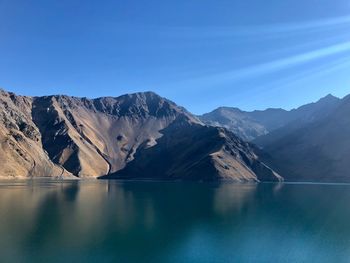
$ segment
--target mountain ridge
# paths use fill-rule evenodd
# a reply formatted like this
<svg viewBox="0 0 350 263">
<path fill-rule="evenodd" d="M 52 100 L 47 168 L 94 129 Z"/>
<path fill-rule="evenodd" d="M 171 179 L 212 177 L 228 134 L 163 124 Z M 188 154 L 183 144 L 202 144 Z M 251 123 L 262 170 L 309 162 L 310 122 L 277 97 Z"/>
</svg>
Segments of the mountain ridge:
<svg viewBox="0 0 350 263">
<path fill-rule="evenodd" d="M 257 138 L 265 135 L 286 125 L 295 121 L 300 121 L 307 122 L 324 116 L 325 112 L 328 112 L 335 108 L 340 103 L 341 99 L 329 94 L 315 102 L 303 105 L 297 108 L 288 111 L 280 108 L 268 108 L 264 110 L 244 111 L 234 107 L 220 107 L 208 113 L 198 116 L 200 120 L 208 125 L 215 126 L 224 127 L 234 132 L 243 139 L 249 141 L 253 141 Z"/>
<path fill-rule="evenodd" d="M 179 123 L 183 133 L 188 136 L 192 135 L 189 131 L 195 127 L 199 134 L 213 131 L 213 140 L 233 151 L 238 144 L 242 148 L 243 155 L 227 155 L 225 159 L 233 167 L 223 170 L 219 158 L 211 158 L 212 152 L 209 147 L 212 142 L 204 136 L 198 136 L 195 143 L 190 140 L 184 141 L 182 146 L 190 151 L 194 160 L 204 154 L 203 164 L 213 172 L 211 180 L 220 180 L 229 174 L 228 179 L 235 181 L 253 181 L 268 180 L 279 181 L 283 179 L 269 168 L 261 163 L 258 156 L 253 149 L 239 139 L 233 139 L 240 142 L 235 145 L 229 143 L 234 135 L 227 135 L 225 140 L 219 139 L 220 135 L 214 132 L 214 128 L 205 125 L 193 115 L 184 108 L 152 92 L 127 94 L 117 97 L 103 97 L 92 99 L 57 95 L 29 97 L 21 96 L 3 90 L 1 94 L 0 113 L 15 124 L 7 128 L 5 117 L 0 122 L 0 140 L 2 147 L 0 158 L 4 166 L 13 168 L 10 174 L 5 170 L 0 172 L 0 176 L 21 177 L 35 176 L 95 178 L 115 173 L 124 169 L 134 160 L 137 153 L 144 151 L 157 145 L 163 136 L 162 132 L 174 123 Z M 22 153 L 17 156 L 16 151 L 8 147 L 7 140 L 15 140 L 13 133 L 22 135 L 27 131 L 22 126 L 28 125 L 37 133 L 30 141 L 27 152 L 28 156 L 34 154 L 30 152 L 30 145 L 35 145 L 34 149 L 38 148 L 40 159 L 34 160 L 24 167 L 22 164 L 27 156 Z M 171 156 L 178 149 L 175 138 L 176 130 L 167 136 L 170 145 L 162 146 L 163 154 Z M 205 180 L 200 174 L 200 169 L 195 165 L 186 172 L 199 175 L 195 180 Z M 38 169 L 34 172 L 30 165 L 38 167 L 51 167 L 48 171 Z M 187 178 L 181 177 L 182 170 L 178 168 L 176 178 L 186 180 Z M 18 176 L 16 172 L 17 166 L 25 168 Z M 19 123 L 10 118 L 18 115 Z M 203 145 L 200 152 L 195 145 Z M 15 146 L 24 148 L 22 144 L 18 142 Z M 242 156 L 246 159 L 244 163 L 240 160 Z M 5 105 L 11 104 L 11 110 Z M 22 116 L 22 110 L 27 114 Z M 16 159 L 11 158 L 15 153 Z M 244 173 L 249 176 L 240 176 Z M 150 162 L 158 162 L 154 159 Z M 235 171 L 239 168 L 240 172 Z"/>
<path fill-rule="evenodd" d="M 177 104 L 152 92 L 140 92 L 113 97 L 102 97 L 91 99 L 84 97 L 73 97 L 65 95 L 35 96 L 36 97 L 22 96 L 0 89 L 0 146 L 1 178 L 30 178 L 41 176 L 64 178 L 141 179 L 213 181 L 257 182 L 266 181 L 333 181 L 346 182 L 350 180 L 347 175 L 350 144 L 350 122 L 347 117 L 350 113 L 350 95 L 340 99 L 330 94 L 315 102 L 304 105 L 290 111 L 272 108 L 247 112 L 231 107 L 221 107 L 213 111 L 218 114 L 215 126 L 202 116 L 195 116 Z"/>
<path fill-rule="evenodd" d="M 263 160 L 272 166 L 277 171 L 283 174 L 286 180 L 301 181 L 343 182 L 350 182 L 349 172 L 350 140 L 350 118 L 350 96 L 347 96 L 342 99 L 340 104 L 332 111 L 327 114 L 323 117 L 298 126 L 288 126 L 283 129 L 277 130 L 254 141 L 269 154 L 264 156 Z"/>
</svg>

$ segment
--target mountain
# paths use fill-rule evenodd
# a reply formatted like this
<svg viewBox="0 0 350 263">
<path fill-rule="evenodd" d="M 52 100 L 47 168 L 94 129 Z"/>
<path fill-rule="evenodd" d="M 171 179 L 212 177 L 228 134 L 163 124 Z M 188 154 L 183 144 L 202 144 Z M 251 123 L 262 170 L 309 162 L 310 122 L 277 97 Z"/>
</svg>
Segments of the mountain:
<svg viewBox="0 0 350 263">
<path fill-rule="evenodd" d="M 199 122 L 184 109 L 165 99 L 151 92 L 146 92 L 121 96 L 117 98 L 100 98 L 92 100 L 85 98 L 79 98 L 64 96 L 51 96 L 34 98 L 32 114 L 34 121 L 42 135 L 43 146 L 52 161 L 61 165 L 67 170 L 78 177 L 96 177 L 108 174 L 122 169 L 128 161 L 133 159 L 138 147 L 147 141 L 147 147 L 152 146 L 161 135 L 159 131 L 166 127 L 180 115 L 188 116 L 191 121 Z"/>
<path fill-rule="evenodd" d="M 290 111 L 291 118 L 288 118 L 288 122 L 284 125 L 276 129 L 274 129 L 269 133 L 265 135 L 256 138 L 252 142 L 262 147 L 271 143 L 271 144 L 278 140 L 307 125 L 316 122 L 325 118 L 331 114 L 341 103 L 341 99 L 335 97 L 331 95 L 327 95 L 327 96 L 314 103 L 307 104 L 298 108 Z"/>
<path fill-rule="evenodd" d="M 222 128 L 211 127 L 189 122 L 181 117 L 165 129 L 161 131 L 163 135 L 157 142 L 156 146 L 149 148 L 144 148 L 135 154 L 135 159 L 126 166 L 126 168 L 108 177 L 111 178 L 142 178 L 146 179 L 153 178 L 172 180 L 184 179 L 189 180 L 203 180 L 207 181 L 224 180 L 245 182 L 246 181 L 280 181 L 283 179 L 263 163 L 259 159 L 255 152 L 256 150 L 254 146 L 241 140 L 232 133 Z"/>
<path fill-rule="evenodd" d="M 246 112 L 237 108 L 221 107 L 211 112 L 203 115 L 198 116 L 200 120 L 208 125 L 216 127 L 223 127 L 233 132 L 239 136 L 244 140 L 249 141 L 259 136 L 267 134 L 269 132 L 266 126 L 259 122 L 251 116 L 251 112 Z"/>
<path fill-rule="evenodd" d="M 141 165 L 147 173 L 147 178 L 191 180 L 223 180 L 227 179 L 239 181 L 278 181 L 282 178 L 261 162 L 253 146 L 242 141 L 233 134 L 225 130 L 206 126 L 194 116 L 174 103 L 151 92 L 129 94 L 114 98 L 108 97 L 93 99 L 71 97 L 62 95 L 38 97 L 28 97 L 20 96 L 1 90 L 0 109 L 0 138 L 2 150 L 0 154 L 1 166 L 0 176 L 24 177 L 33 176 L 93 177 L 114 178 L 116 173 L 123 171 L 123 178 L 144 178 L 143 169 L 136 174 L 132 168 Z M 151 173 L 157 164 L 159 168 L 157 173 Z"/>
<path fill-rule="evenodd" d="M 260 138 L 256 141 L 268 154 L 264 156 L 264 160 L 280 173 L 287 181 L 312 181 L 335 182 L 350 182 L 349 172 L 350 168 L 350 101 L 350 95 L 341 100 L 337 107 L 323 116 L 323 118 L 319 118 L 299 126 L 288 127 L 278 130 Z M 319 112 L 320 116 L 325 113 Z"/>
<path fill-rule="evenodd" d="M 327 96 L 314 103 L 311 103 L 289 111 L 278 109 L 257 110 L 251 112 L 243 111 L 237 108 L 221 107 L 209 113 L 197 117 L 201 120 L 201 121 L 211 126 L 224 127 L 230 130 L 239 136 L 244 140 L 251 141 L 261 136 L 266 135 L 275 130 L 284 127 L 289 124 L 294 123 L 293 125 L 300 125 L 304 123 L 312 122 L 320 118 L 322 118 L 338 106 L 340 102 L 340 99 L 328 94 Z"/>
</svg>

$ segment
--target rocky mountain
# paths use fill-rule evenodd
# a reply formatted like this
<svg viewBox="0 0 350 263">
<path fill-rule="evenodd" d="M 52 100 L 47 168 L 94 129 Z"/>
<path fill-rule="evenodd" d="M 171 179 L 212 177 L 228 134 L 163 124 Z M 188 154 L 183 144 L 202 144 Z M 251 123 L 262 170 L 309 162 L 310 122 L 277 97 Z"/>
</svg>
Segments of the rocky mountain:
<svg viewBox="0 0 350 263">
<path fill-rule="evenodd" d="M 328 94 L 327 96 L 314 103 L 311 103 L 289 111 L 278 109 L 256 110 L 251 112 L 243 111 L 237 108 L 221 107 L 209 113 L 199 116 L 199 119 L 208 125 L 227 128 L 245 140 L 252 141 L 259 137 L 286 126 L 292 124 L 290 127 L 299 126 L 316 120 L 324 117 L 338 106 L 340 102 L 340 99 Z"/>
<path fill-rule="evenodd" d="M 135 154 L 135 159 L 126 166 L 126 168 L 109 176 L 111 178 L 157 178 L 171 180 L 195 180 L 214 181 L 218 179 L 223 180 L 246 182 L 247 181 L 282 181 L 281 177 L 260 161 L 255 151 L 257 150 L 254 146 L 241 140 L 237 136 L 223 128 L 211 127 L 189 122 L 182 117 L 180 117 L 168 127 L 160 132 L 164 135 L 157 142 L 156 146 L 149 148 L 144 148 Z"/>
<path fill-rule="evenodd" d="M 196 118 L 192 117 L 187 111 L 171 102 L 162 98 L 151 92 L 127 95 L 116 98 L 100 98 L 92 100 L 84 98 L 77 98 L 65 96 L 53 96 L 34 98 L 32 113 L 33 119 L 43 137 L 43 146 L 52 161 L 61 165 L 67 170 L 78 177 L 96 177 L 108 174 L 122 169 L 126 163 L 133 159 L 138 148 L 146 142 L 146 147 L 152 146 L 161 135 L 159 131 L 166 127 L 180 115 L 184 115 L 194 122 L 199 122 Z"/>
<path fill-rule="evenodd" d="M 269 131 L 266 126 L 261 123 L 255 119 L 251 116 L 251 112 L 246 112 L 236 108 L 225 107 L 221 107 L 211 112 L 203 115 L 198 116 L 201 121 L 208 125 L 216 127 L 223 127 L 231 131 L 239 136 L 244 140 L 248 141 L 263 135 L 267 134 Z M 280 114 L 285 113 L 282 109 Z"/>
<path fill-rule="evenodd" d="M 349 169 L 350 171 L 350 117 L 350 95 L 341 100 L 337 107 L 322 118 L 314 119 L 313 121 L 297 126 L 290 126 L 277 130 L 266 136 L 259 138 L 256 142 L 268 153 L 263 159 L 268 163 L 289 181 L 312 181 L 335 182 L 350 182 Z"/>
<path fill-rule="evenodd" d="M 206 126 L 183 108 L 170 101 L 150 92 L 131 94 L 115 98 L 109 97 L 94 99 L 80 98 L 65 96 L 25 97 L 1 90 L 0 105 L 0 139 L 2 150 L 0 154 L 1 166 L 0 177 L 54 176 L 97 177 L 111 178 L 123 170 L 123 178 L 144 178 L 147 170 L 147 178 L 193 180 L 222 180 L 227 179 L 239 181 L 282 180 L 279 176 L 260 161 L 253 146 L 242 141 L 233 134 L 222 129 Z M 133 168 L 141 164 L 143 168 L 136 175 Z M 157 173 L 153 172 L 158 163 Z"/>
<path fill-rule="evenodd" d="M 33 98 L 20 96 L 0 90 L 0 178 L 27 177 L 32 177 L 38 175 L 42 176 L 57 177 L 62 176 L 69 177 L 70 173 L 58 164 L 54 164 L 46 153 L 42 144 L 42 136 L 38 128 L 32 119 Z"/>
</svg>

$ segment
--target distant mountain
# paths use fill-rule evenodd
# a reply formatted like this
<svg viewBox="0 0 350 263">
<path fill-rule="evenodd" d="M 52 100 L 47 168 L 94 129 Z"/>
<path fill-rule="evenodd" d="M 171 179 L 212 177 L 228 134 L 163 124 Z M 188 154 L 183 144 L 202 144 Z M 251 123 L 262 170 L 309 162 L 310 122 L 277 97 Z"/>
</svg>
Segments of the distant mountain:
<svg viewBox="0 0 350 263">
<path fill-rule="evenodd" d="M 251 112 L 243 111 L 237 108 L 221 107 L 209 113 L 197 117 L 201 120 L 201 121 L 211 126 L 224 127 L 232 131 L 244 140 L 251 141 L 261 136 L 266 135 L 273 131 L 290 124 L 297 125 L 314 121 L 325 116 L 339 105 L 340 99 L 330 95 L 328 95 L 315 103 L 311 103 L 289 111 L 281 109 L 269 109 L 260 111 L 256 110 Z"/>
<path fill-rule="evenodd" d="M 350 95 L 341 100 L 338 106 L 331 111 L 318 111 L 319 118 L 301 125 L 291 125 L 273 132 L 268 135 L 259 138 L 255 141 L 268 153 L 264 159 L 268 163 L 280 173 L 286 180 L 293 181 L 313 181 L 336 182 L 350 182 L 350 175 L 349 177 L 350 166 Z"/>
<path fill-rule="evenodd" d="M 115 98 L 109 97 L 95 99 L 79 98 L 66 96 L 24 97 L 1 90 L 0 97 L 0 145 L 1 177 L 29 177 L 33 176 L 92 177 L 116 178 L 119 173 L 125 178 L 138 178 L 176 180 L 203 180 L 266 181 L 278 181 L 283 179 L 260 161 L 256 148 L 238 138 L 233 134 L 225 130 L 206 126 L 194 116 L 174 103 L 151 92 L 129 94 Z"/>
<path fill-rule="evenodd" d="M 276 129 L 271 130 L 271 132 L 265 135 L 260 136 L 253 140 L 253 143 L 263 147 L 280 139 L 307 125 L 321 120 L 325 118 L 335 111 L 334 110 L 341 104 L 341 99 L 335 97 L 331 95 L 327 95 L 327 96 L 314 103 L 307 104 L 298 108 L 299 109 L 294 109 L 289 112 L 290 115 L 287 122 L 282 126 Z"/>
<path fill-rule="evenodd" d="M 253 118 L 252 113 L 243 111 L 237 108 L 221 107 L 211 112 L 198 117 L 201 121 L 208 125 L 216 127 L 223 127 L 231 131 L 236 134 L 244 140 L 250 141 L 256 138 L 269 132 L 268 128 L 265 125 Z M 282 109 L 281 112 L 277 112 L 283 116 L 284 111 Z"/>
</svg>

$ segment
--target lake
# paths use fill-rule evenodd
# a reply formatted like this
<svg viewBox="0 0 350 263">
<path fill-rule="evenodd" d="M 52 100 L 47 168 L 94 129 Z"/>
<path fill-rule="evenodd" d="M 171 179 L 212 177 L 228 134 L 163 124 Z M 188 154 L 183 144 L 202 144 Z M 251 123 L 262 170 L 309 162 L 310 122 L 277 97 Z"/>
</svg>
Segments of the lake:
<svg viewBox="0 0 350 263">
<path fill-rule="evenodd" d="M 102 181 L 98 180 L 84 181 L 29 180 L 31 181 L 0 181 L 0 262 L 252 262 L 350 262 L 350 185 L 322 184 L 232 184 L 145 182 Z"/>
</svg>

